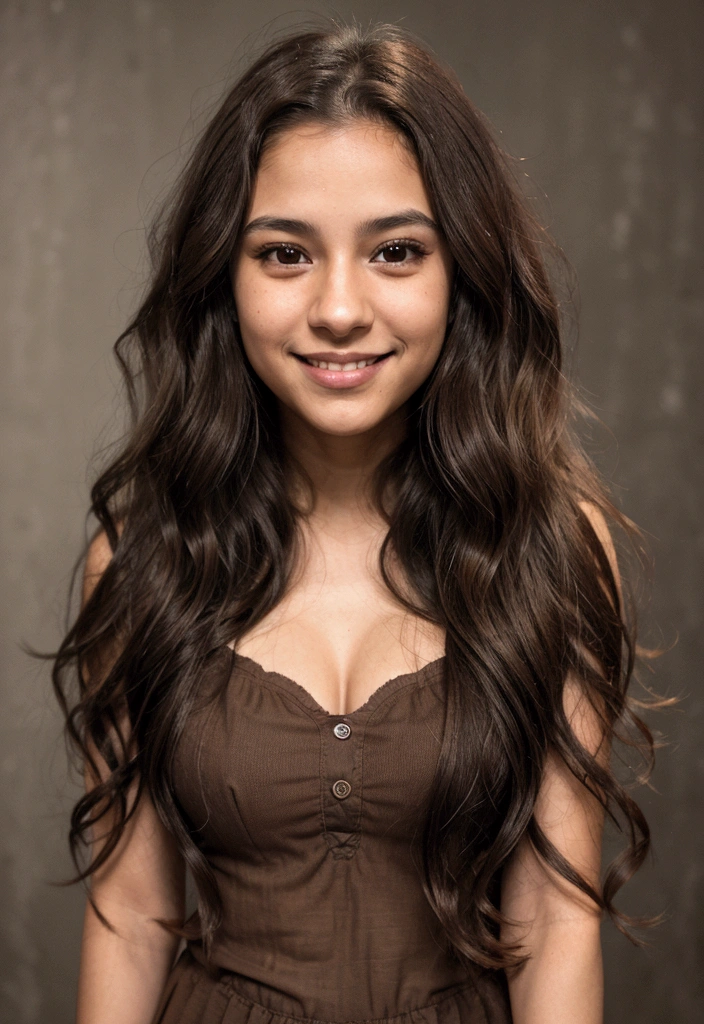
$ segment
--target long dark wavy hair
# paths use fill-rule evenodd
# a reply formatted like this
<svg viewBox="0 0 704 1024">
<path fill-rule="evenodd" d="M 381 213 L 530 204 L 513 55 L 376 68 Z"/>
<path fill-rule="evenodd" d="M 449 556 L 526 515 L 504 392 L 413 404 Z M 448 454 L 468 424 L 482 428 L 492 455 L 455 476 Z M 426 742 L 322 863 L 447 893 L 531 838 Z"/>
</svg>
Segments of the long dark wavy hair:
<svg viewBox="0 0 704 1024">
<path fill-rule="evenodd" d="M 525 833 L 541 857 L 630 933 L 632 921 L 614 907 L 614 894 L 642 863 L 649 846 L 649 827 L 625 785 L 577 740 L 564 707 L 565 680 L 575 679 L 600 720 L 606 744 L 619 735 L 652 763 L 654 740 L 627 693 L 635 652 L 634 632 L 609 559 L 585 509 L 632 534 L 634 527 L 614 506 L 572 433 L 575 399 L 562 374 L 560 310 L 545 265 L 549 249 L 484 118 L 467 99 L 457 78 L 405 30 L 384 24 L 366 30 L 336 24 L 276 40 L 237 80 L 211 119 L 150 236 L 153 271 L 146 298 L 115 346 L 129 394 L 133 422 L 120 450 L 93 486 L 91 510 L 109 539 L 113 557 L 58 651 L 52 675 L 73 745 L 96 773 L 96 750 L 110 774 L 76 802 L 69 840 L 79 875 L 84 880 L 110 857 L 135 806 L 128 793 L 147 790 L 191 870 L 198 892 L 198 926 L 207 948 L 222 914 L 215 878 L 179 810 L 171 779 L 175 750 L 198 695 L 204 666 L 222 645 L 242 637 L 282 599 L 290 581 L 302 509 L 295 504 L 275 400 L 247 363 L 238 329 L 228 266 L 239 239 L 261 153 L 277 134 L 307 121 L 337 126 L 362 118 L 393 127 L 413 151 L 455 265 L 451 321 L 436 366 L 410 402 L 406 436 L 378 468 L 374 500 L 389 526 L 379 560 L 384 579 L 406 609 L 446 629 L 446 726 L 422 842 L 424 890 L 457 958 L 497 969 L 521 961 L 520 949 L 501 941 L 498 889 L 502 868 Z M 557 754 L 623 831 L 626 846 L 595 889 L 551 844 L 533 815 L 547 754 Z M 106 844 L 90 863 L 82 857 L 93 827 L 110 820 Z M 399 593 L 388 566 L 392 552 L 412 589 Z"/>
</svg>

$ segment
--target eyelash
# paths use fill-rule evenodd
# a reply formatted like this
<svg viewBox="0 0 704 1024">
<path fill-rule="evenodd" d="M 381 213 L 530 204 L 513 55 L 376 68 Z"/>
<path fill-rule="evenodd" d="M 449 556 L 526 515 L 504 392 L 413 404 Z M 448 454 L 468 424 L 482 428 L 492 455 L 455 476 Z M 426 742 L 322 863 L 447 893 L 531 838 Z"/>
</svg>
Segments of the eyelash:
<svg viewBox="0 0 704 1024">
<path fill-rule="evenodd" d="M 410 250 L 415 255 L 411 258 L 397 263 L 391 262 L 383 264 L 387 266 L 406 266 L 419 261 L 428 255 L 427 249 L 416 240 L 400 238 L 388 241 L 379 247 L 372 256 L 372 261 L 385 250 L 397 246 L 401 246 Z M 299 253 L 303 253 L 302 249 L 292 243 L 268 243 L 260 247 L 254 254 L 255 258 L 263 262 L 273 262 L 268 260 L 269 255 L 282 249 L 288 249 Z M 277 264 L 281 266 L 299 266 L 303 264 Z"/>
</svg>

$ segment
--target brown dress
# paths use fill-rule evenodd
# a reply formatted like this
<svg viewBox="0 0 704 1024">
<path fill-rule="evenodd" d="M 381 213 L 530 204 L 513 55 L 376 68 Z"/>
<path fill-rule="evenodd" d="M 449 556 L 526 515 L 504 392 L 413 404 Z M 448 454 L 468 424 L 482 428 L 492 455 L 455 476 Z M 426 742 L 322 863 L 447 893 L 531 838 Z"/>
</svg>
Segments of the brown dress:
<svg viewBox="0 0 704 1024">
<path fill-rule="evenodd" d="M 177 750 L 174 786 L 184 814 L 217 879 L 225 910 L 208 965 L 198 942 L 189 942 L 169 977 L 153 1024 L 292 1024 L 296 1022 L 393 1022 L 397 1024 L 511 1024 L 504 974 L 476 969 L 470 973 L 452 962 L 445 951 L 440 927 L 422 890 L 418 841 L 439 751 L 443 724 L 444 658 L 384 683 L 361 708 L 347 715 L 330 715 L 297 683 L 223 647 L 204 676 L 204 693 L 221 683 L 219 695 L 192 717 Z"/>
</svg>

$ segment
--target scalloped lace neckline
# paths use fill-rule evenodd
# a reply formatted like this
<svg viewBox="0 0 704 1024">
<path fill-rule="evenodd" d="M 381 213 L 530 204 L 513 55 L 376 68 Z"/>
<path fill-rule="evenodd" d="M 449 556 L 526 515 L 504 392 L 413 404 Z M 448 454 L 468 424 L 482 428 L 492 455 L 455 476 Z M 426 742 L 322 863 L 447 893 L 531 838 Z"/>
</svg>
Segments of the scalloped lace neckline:
<svg viewBox="0 0 704 1024">
<path fill-rule="evenodd" d="M 399 674 L 385 681 L 377 687 L 362 705 L 352 711 L 336 713 L 332 712 L 321 706 L 304 686 L 282 673 L 266 669 L 256 660 L 241 654 L 228 645 L 223 645 L 232 657 L 233 670 L 238 663 L 253 674 L 275 680 L 283 680 L 285 685 L 311 710 L 330 718 L 347 718 L 373 709 L 390 693 L 404 685 L 410 685 L 415 678 L 421 679 L 439 668 L 446 661 L 446 654 L 434 659 L 415 671 Z"/>
</svg>

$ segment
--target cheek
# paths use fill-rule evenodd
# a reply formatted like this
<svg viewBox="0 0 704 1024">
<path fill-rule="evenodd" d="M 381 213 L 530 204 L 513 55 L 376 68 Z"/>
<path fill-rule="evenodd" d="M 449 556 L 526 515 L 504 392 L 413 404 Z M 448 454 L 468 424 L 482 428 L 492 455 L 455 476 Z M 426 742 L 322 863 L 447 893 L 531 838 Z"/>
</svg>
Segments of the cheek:
<svg viewBox="0 0 704 1024">
<path fill-rule="evenodd" d="M 240 315 L 240 333 L 245 354 L 254 372 L 275 394 L 279 395 L 281 389 L 280 384 L 282 374 L 281 357 L 281 333 L 277 328 L 276 322 L 268 317 L 258 317 L 255 310 L 254 316 L 250 318 L 245 315 Z"/>
<path fill-rule="evenodd" d="M 282 346 L 290 337 L 297 318 L 297 310 L 293 299 L 293 290 L 286 291 L 269 286 L 268 282 L 247 278 L 243 275 L 232 282 L 242 340 L 246 355 L 256 372 L 271 386 L 271 382 L 267 379 L 271 374 L 274 359 L 280 356 Z"/>
<path fill-rule="evenodd" d="M 409 350 L 428 350 L 440 346 L 445 335 L 449 305 L 449 291 L 445 278 L 437 278 L 388 295 L 385 305 L 385 318 L 390 328 L 404 343 Z"/>
<path fill-rule="evenodd" d="M 240 324 L 251 334 L 275 337 L 280 335 L 282 329 L 293 323 L 297 312 L 293 289 L 279 289 L 270 286 L 268 282 L 258 282 L 249 287 L 246 281 L 240 281 L 235 289 L 235 298 Z"/>
</svg>

